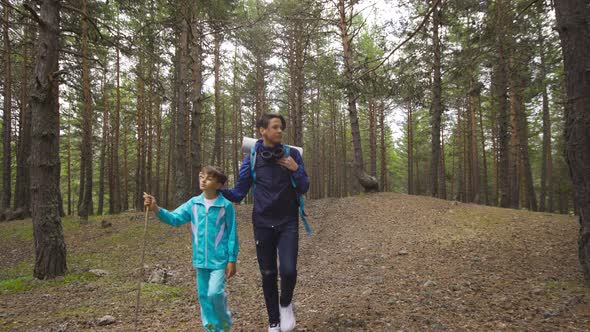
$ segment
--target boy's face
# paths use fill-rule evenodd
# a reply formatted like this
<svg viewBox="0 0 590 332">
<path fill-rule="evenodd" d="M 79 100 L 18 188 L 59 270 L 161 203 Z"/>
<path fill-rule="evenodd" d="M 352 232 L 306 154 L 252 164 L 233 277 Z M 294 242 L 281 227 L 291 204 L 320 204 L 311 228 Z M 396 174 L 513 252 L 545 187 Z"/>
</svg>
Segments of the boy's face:
<svg viewBox="0 0 590 332">
<path fill-rule="evenodd" d="M 282 141 L 282 123 L 280 118 L 272 118 L 269 122 L 267 128 L 260 128 L 260 132 L 264 140 L 265 140 L 273 144 L 280 144 Z"/>
<path fill-rule="evenodd" d="M 209 190 L 219 190 L 222 186 L 222 184 L 217 181 L 217 179 L 212 176 L 202 172 L 200 172 L 199 175 L 199 184 L 200 190 L 204 191 Z"/>
</svg>

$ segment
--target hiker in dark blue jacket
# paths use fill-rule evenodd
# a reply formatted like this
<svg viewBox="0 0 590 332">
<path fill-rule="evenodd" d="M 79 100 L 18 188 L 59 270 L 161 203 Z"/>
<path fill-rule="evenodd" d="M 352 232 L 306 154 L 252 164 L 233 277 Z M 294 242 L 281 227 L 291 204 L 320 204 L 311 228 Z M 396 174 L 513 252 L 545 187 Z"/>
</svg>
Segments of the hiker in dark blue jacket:
<svg viewBox="0 0 590 332">
<path fill-rule="evenodd" d="M 251 186 L 253 190 L 254 204 L 252 216 L 257 257 L 262 277 L 262 284 L 269 320 L 269 332 L 290 331 L 296 326 L 292 303 L 293 293 L 296 284 L 299 231 L 299 196 L 308 191 L 309 182 L 300 153 L 294 148 L 289 149 L 289 155 L 285 156 L 286 147 L 282 143 L 282 134 L 286 126 L 285 119 L 279 114 L 264 114 L 257 122 L 256 126 L 262 137 L 256 143 L 253 153 L 246 156 L 240 168 L 239 175 L 234 189 L 221 190 L 224 197 L 233 202 L 240 202 L 247 194 Z M 281 277 L 281 293 L 279 297 L 277 281 L 278 272 Z M 277 250 L 281 267 L 277 270 Z M 253 156 L 255 163 L 250 163 Z M 251 168 L 254 167 L 254 175 Z"/>
</svg>

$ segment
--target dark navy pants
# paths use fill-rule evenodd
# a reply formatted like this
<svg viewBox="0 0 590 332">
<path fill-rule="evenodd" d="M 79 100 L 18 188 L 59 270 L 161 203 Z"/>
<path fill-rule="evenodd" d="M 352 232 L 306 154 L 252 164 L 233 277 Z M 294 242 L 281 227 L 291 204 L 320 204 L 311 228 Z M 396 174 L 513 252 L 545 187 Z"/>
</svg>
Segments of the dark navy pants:
<svg viewBox="0 0 590 332">
<path fill-rule="evenodd" d="M 291 221 L 281 225 L 272 227 L 254 227 L 254 236 L 258 261 L 262 277 L 262 286 L 270 324 L 280 323 L 279 304 L 282 306 L 287 306 L 291 303 L 296 282 L 297 276 L 297 263 L 299 234 L 298 229 L 298 221 Z M 277 281 L 278 273 L 280 273 L 281 281 L 281 292 L 279 297 Z M 277 270 L 277 251 L 279 259 L 279 267 Z"/>
</svg>

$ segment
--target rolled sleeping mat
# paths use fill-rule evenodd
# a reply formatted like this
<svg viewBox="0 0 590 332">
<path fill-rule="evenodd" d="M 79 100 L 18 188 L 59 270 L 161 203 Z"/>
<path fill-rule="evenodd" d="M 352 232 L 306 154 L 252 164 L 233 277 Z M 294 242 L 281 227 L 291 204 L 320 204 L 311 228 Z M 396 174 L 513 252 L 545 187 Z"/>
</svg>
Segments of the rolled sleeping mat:
<svg viewBox="0 0 590 332">
<path fill-rule="evenodd" d="M 246 154 L 250 153 L 252 147 L 253 148 L 254 147 L 257 141 L 258 140 L 254 138 L 244 137 L 242 142 L 241 151 Z M 303 155 L 303 150 L 301 147 L 293 146 L 288 145 L 290 148 L 298 150 L 301 155 L 302 157 Z"/>
</svg>

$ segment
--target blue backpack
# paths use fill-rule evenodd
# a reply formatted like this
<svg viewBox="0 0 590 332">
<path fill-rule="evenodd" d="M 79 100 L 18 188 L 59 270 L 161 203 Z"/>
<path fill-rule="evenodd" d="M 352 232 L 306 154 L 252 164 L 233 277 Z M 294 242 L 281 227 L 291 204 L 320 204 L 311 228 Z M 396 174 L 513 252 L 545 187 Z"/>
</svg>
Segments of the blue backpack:
<svg viewBox="0 0 590 332">
<path fill-rule="evenodd" d="M 303 195 L 296 192 L 298 197 L 299 212 L 300 216 L 303 221 L 306 232 L 310 237 L 312 232 L 306 217 L 307 215 L 304 210 L 304 199 Z M 250 165 L 253 182 L 251 188 L 251 192 L 253 197 L 254 190 L 256 183 L 256 172 L 255 168 L 256 160 L 256 151 L 254 147 L 252 147 L 250 153 Z M 284 145 L 285 149 L 285 157 L 289 157 L 290 149 L 289 145 Z M 296 189 L 296 185 L 295 181 L 291 175 L 290 177 L 291 183 L 293 188 Z"/>
</svg>

